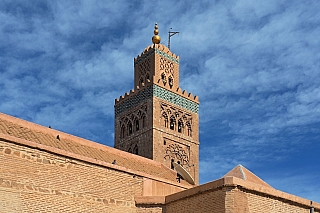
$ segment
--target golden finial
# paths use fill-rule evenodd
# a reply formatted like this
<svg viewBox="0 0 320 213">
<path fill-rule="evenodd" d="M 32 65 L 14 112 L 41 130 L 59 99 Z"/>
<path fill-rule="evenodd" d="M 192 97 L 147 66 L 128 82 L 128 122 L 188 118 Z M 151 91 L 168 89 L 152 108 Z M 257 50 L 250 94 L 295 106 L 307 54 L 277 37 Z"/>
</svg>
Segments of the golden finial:
<svg viewBox="0 0 320 213">
<path fill-rule="evenodd" d="M 159 31 L 158 30 L 158 26 L 156 22 L 155 25 L 154 30 L 155 28 L 154 33 L 154 37 L 153 35 L 152 40 L 153 44 L 159 44 L 161 39 L 159 35 L 158 36 Z"/>
</svg>

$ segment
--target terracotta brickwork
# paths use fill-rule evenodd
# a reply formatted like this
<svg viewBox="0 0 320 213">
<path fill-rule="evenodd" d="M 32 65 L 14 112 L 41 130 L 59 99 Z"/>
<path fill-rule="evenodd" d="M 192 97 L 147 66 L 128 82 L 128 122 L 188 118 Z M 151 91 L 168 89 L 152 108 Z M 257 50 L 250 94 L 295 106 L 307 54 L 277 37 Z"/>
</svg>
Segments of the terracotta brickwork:
<svg viewBox="0 0 320 213">
<path fill-rule="evenodd" d="M 302 198 L 279 191 L 272 188 L 273 187 L 257 184 L 252 182 L 229 176 L 221 179 L 174 194 L 166 196 L 165 201 L 161 204 L 154 202 L 150 202 L 151 198 L 136 198 L 136 203 L 145 208 L 149 207 L 151 209 L 157 204 L 158 206 L 163 208 L 163 212 L 170 213 L 182 212 L 209 213 L 213 212 L 234 213 L 254 213 L 258 212 L 277 213 L 281 212 L 302 213 L 310 213 L 310 201 Z M 313 203 L 315 213 L 320 213 L 320 203 Z"/>
<path fill-rule="evenodd" d="M 152 45 L 146 48 L 143 53 L 134 59 L 134 88 L 141 87 L 143 82 L 145 85 L 147 81 L 151 81 L 151 83 L 155 83 L 161 80 L 164 85 L 168 84 L 170 89 L 174 90 L 179 87 L 179 57 L 172 53 L 170 51 L 166 46 L 159 44 L 155 45 Z"/>
<path fill-rule="evenodd" d="M 50 153 L 1 141 L 0 152 L 1 171 L 0 174 L 0 201 L 5 199 L 5 202 L 1 202 L 0 208 L 5 209 L 5 212 L 110 212 L 135 212 L 134 196 L 142 194 L 143 178 L 111 169 L 90 164 L 77 160 L 55 155 Z"/>
<path fill-rule="evenodd" d="M 276 213 L 280 212 L 301 213 L 310 213 L 310 209 L 309 205 L 304 205 L 301 203 L 297 203 L 290 200 L 286 200 L 280 197 L 274 197 L 267 194 L 262 194 L 256 191 L 252 191 L 242 188 L 234 188 L 232 192 L 234 199 L 234 206 L 229 208 L 235 210 L 234 212 L 265 212 Z M 318 208 L 315 213 L 320 211 Z M 244 205 L 247 203 L 247 206 Z"/>
<path fill-rule="evenodd" d="M 200 213 L 204 213 L 208 212 L 213 213 L 211 212 L 218 213 L 225 213 L 225 190 L 215 190 L 213 191 L 205 192 L 194 196 L 186 197 L 183 199 L 167 203 L 165 207 L 165 212 L 168 213 L 183 213 L 187 212 Z"/>
<path fill-rule="evenodd" d="M 135 58 L 134 63 L 134 83 L 135 89 L 115 100 L 115 148 L 145 157 L 162 163 L 171 169 L 173 162 L 181 164 L 192 176 L 198 184 L 199 142 L 199 135 L 198 130 L 199 122 L 198 117 L 199 103 L 198 98 L 190 93 L 181 90 L 179 86 L 179 57 L 172 53 L 168 48 L 160 44 L 148 46 L 142 54 Z"/>
</svg>

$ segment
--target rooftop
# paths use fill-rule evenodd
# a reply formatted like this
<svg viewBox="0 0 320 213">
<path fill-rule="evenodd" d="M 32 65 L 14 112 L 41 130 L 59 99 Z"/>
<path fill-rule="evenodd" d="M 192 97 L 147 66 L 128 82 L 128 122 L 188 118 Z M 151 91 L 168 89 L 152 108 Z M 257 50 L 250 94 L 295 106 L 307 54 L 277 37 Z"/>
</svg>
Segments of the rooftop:
<svg viewBox="0 0 320 213">
<path fill-rule="evenodd" d="M 176 181 L 177 173 L 161 163 L 139 156 L 119 150 L 91 141 L 81 138 L 46 127 L 23 120 L 1 113 L 0 114 L 0 139 L 35 148 L 88 162 L 138 175 L 170 183 L 171 184 L 184 187 L 191 187 L 188 183 L 182 180 L 180 184 Z"/>
</svg>

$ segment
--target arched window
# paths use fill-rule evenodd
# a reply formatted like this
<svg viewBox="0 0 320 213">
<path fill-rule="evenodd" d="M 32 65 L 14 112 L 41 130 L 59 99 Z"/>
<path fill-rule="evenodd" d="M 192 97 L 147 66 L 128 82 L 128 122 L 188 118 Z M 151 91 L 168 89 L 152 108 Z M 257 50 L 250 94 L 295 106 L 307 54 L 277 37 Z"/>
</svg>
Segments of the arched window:
<svg viewBox="0 0 320 213">
<path fill-rule="evenodd" d="M 166 77 L 164 73 L 162 73 L 161 75 L 161 79 L 163 82 L 165 86 L 166 83 Z"/>
<path fill-rule="evenodd" d="M 133 152 L 131 153 L 138 155 L 138 146 L 136 144 L 134 148 L 133 147 Z"/>
<path fill-rule="evenodd" d="M 178 122 L 178 132 L 181 133 L 183 132 L 183 123 L 180 119 Z"/>
<path fill-rule="evenodd" d="M 176 118 L 172 117 L 170 119 L 170 128 L 171 130 L 175 130 L 175 119 Z"/>
<path fill-rule="evenodd" d="M 168 78 L 169 85 L 171 89 L 173 86 L 173 80 L 171 76 Z"/>
<path fill-rule="evenodd" d="M 150 77 L 148 73 L 146 75 L 146 81 L 147 83 L 149 79 L 150 82 Z"/>
<path fill-rule="evenodd" d="M 132 126 L 131 120 L 128 125 L 128 134 L 131 135 L 133 131 Z"/>
<path fill-rule="evenodd" d="M 168 127 L 168 117 L 166 113 L 164 112 L 163 112 L 162 116 L 163 122 L 162 120 L 162 124 L 164 127 Z"/>
<path fill-rule="evenodd" d="M 137 118 L 135 121 L 135 126 L 137 132 L 139 129 L 139 120 Z"/>
<path fill-rule="evenodd" d="M 144 114 L 142 117 L 142 128 L 145 128 L 146 126 L 146 116 Z"/>
<path fill-rule="evenodd" d="M 123 138 L 125 137 L 125 125 L 123 125 L 121 126 L 120 137 Z"/>
<path fill-rule="evenodd" d="M 192 131 L 191 126 L 189 122 L 186 123 L 187 130 L 187 134 L 188 136 L 192 136 Z"/>
</svg>

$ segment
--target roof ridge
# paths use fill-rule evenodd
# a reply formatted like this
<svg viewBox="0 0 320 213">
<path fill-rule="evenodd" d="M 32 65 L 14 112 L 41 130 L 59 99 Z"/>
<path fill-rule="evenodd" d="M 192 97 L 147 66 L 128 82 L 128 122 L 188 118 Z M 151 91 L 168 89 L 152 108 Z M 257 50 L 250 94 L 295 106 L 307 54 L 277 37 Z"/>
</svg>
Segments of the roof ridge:
<svg viewBox="0 0 320 213">
<path fill-rule="evenodd" d="M 246 177 L 245 171 L 244 173 L 243 169 L 244 167 L 240 164 L 237 166 L 240 166 L 240 171 L 244 180 L 248 179 Z"/>
<path fill-rule="evenodd" d="M 0 114 L 0 133 L 4 136 L 8 136 L 13 143 L 17 139 L 20 139 L 31 142 L 39 145 L 44 148 L 44 150 L 50 151 L 50 149 L 44 147 L 49 147 L 66 152 L 72 153 L 76 156 L 80 156 L 87 157 L 109 163 L 115 162 L 113 164 L 135 171 L 143 172 L 147 174 L 163 178 L 167 180 L 174 181 L 176 180 L 176 174 L 172 172 L 170 168 L 159 162 L 140 156 L 130 153 L 105 145 L 85 139 L 52 129 L 24 120 L 1 113 Z"/>
<path fill-rule="evenodd" d="M 272 186 L 271 186 L 259 177 L 242 165 L 240 164 L 239 164 L 236 166 L 224 175 L 223 177 L 228 177 L 226 176 L 235 177 L 241 179 L 245 181 L 247 181 L 262 185 L 267 186 L 272 188 Z"/>
</svg>

